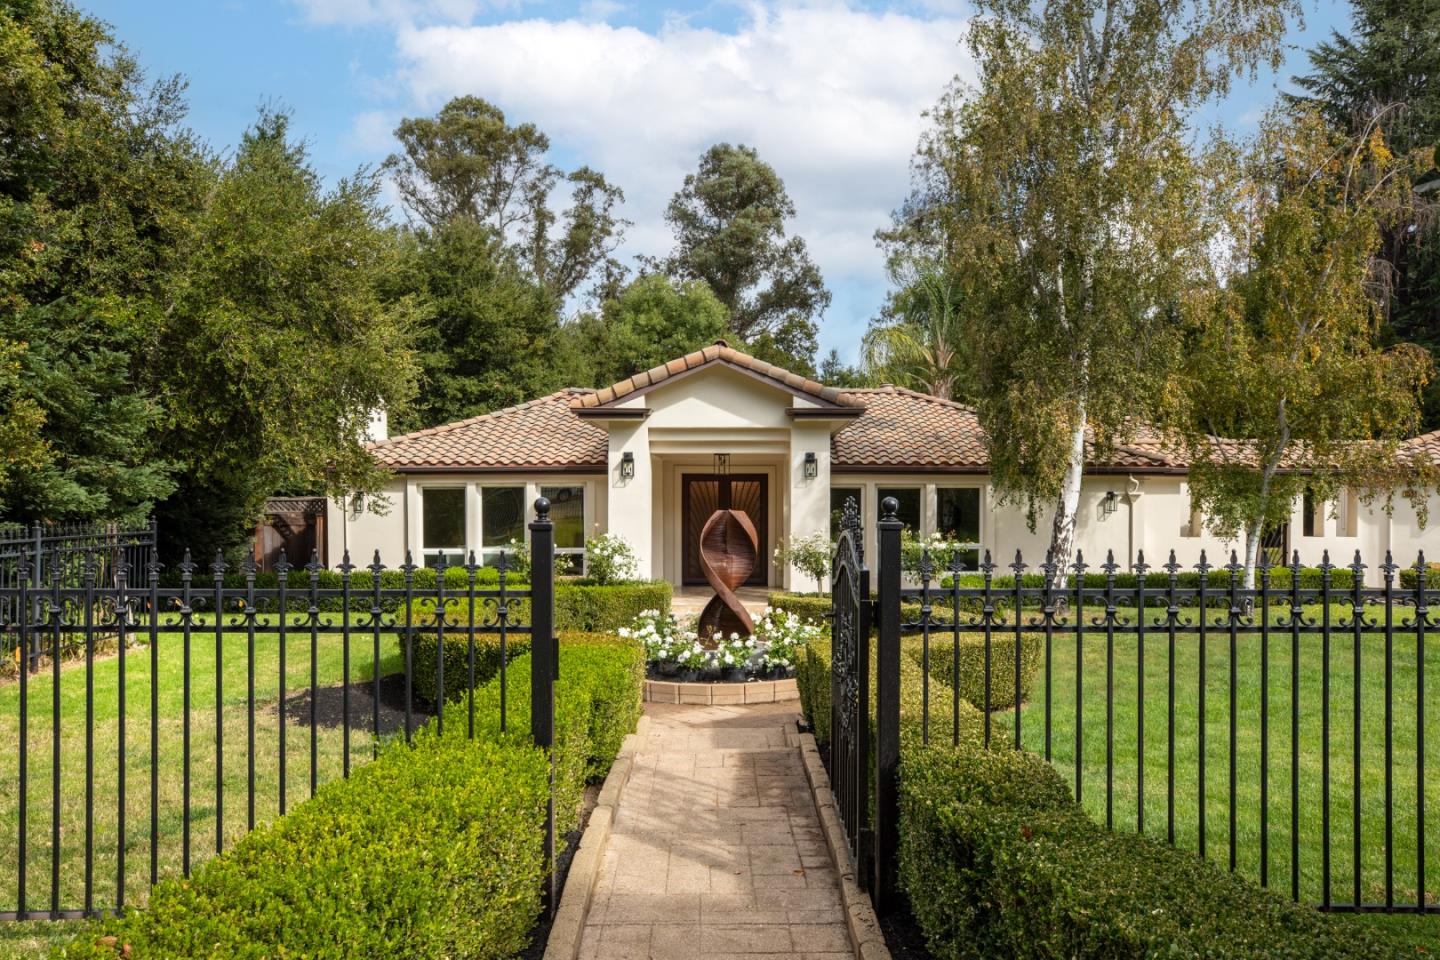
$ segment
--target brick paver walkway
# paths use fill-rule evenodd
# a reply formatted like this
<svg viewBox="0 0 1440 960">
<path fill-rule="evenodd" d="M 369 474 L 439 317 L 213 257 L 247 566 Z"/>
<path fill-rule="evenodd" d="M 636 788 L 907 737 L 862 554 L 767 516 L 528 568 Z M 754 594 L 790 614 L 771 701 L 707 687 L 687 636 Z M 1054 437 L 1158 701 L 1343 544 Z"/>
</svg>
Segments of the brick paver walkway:
<svg viewBox="0 0 1440 960">
<path fill-rule="evenodd" d="M 622 794 L 581 943 L 580 960 L 663 960 L 743 956 L 748 960 L 785 957 L 834 960 L 854 956 L 844 921 L 838 882 L 822 836 L 795 737 L 795 704 L 736 707 L 646 704 L 651 723 L 637 753 L 631 779 Z"/>
</svg>

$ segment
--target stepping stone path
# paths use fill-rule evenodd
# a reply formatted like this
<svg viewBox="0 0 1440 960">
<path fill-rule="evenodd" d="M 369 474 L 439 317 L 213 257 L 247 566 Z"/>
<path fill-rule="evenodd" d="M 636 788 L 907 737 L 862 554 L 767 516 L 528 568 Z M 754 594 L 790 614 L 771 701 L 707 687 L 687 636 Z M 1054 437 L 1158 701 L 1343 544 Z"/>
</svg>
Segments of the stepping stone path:
<svg viewBox="0 0 1440 960">
<path fill-rule="evenodd" d="M 636 754 L 631 778 L 622 792 L 581 941 L 580 960 L 663 960 L 730 957 L 840 960 L 854 956 L 845 921 L 838 880 L 825 844 L 797 745 L 795 705 L 693 706 L 647 703 L 650 722 Z"/>
</svg>

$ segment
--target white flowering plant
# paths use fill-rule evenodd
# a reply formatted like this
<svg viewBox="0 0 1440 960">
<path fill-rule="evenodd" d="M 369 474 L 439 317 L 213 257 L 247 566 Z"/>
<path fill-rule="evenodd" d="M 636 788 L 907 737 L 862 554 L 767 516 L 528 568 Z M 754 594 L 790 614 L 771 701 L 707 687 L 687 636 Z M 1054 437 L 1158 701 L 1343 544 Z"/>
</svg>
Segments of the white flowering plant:
<svg viewBox="0 0 1440 960">
<path fill-rule="evenodd" d="M 695 633 L 681 629 L 677 618 L 672 614 L 650 609 L 638 614 L 630 626 L 620 628 L 617 632 L 620 637 L 637 641 L 645 648 L 647 662 L 675 662 L 677 651 L 694 643 Z"/>
<path fill-rule="evenodd" d="M 834 548 L 828 536 L 819 532 L 809 536 L 793 537 L 787 541 L 783 540 L 775 547 L 774 556 L 779 563 L 791 567 L 815 581 L 818 593 L 824 593 L 825 582 L 829 575 Z"/>
<path fill-rule="evenodd" d="M 623 536 L 611 533 L 604 533 L 588 539 L 585 545 L 585 568 L 587 576 L 597 584 L 606 585 L 632 580 L 635 576 L 638 566 L 633 548 Z"/>
<path fill-rule="evenodd" d="M 757 648 L 763 651 L 762 661 L 767 668 L 789 668 L 795 665 L 800 648 L 822 638 L 824 629 L 821 625 L 801 617 L 793 612 L 767 608 L 763 616 L 755 623 L 755 639 Z"/>
<path fill-rule="evenodd" d="M 672 652 L 674 661 L 680 668 L 690 670 L 700 670 L 705 668 L 710 662 L 712 658 L 711 652 L 707 650 L 696 640 L 691 640 L 687 643 L 678 645 Z"/>
<path fill-rule="evenodd" d="M 963 565 L 973 568 L 975 545 L 951 539 L 937 531 L 921 538 L 907 528 L 901 534 L 901 569 L 917 582 L 920 578 L 920 566 L 923 555 L 928 552 L 932 566 L 932 579 L 939 579 L 947 573 L 955 557 L 959 555 Z"/>
<path fill-rule="evenodd" d="M 722 670 L 746 669 L 755 657 L 759 646 L 758 640 L 754 637 L 742 637 L 737 633 L 732 632 L 728 638 L 718 639 L 714 654 L 715 664 Z"/>
</svg>

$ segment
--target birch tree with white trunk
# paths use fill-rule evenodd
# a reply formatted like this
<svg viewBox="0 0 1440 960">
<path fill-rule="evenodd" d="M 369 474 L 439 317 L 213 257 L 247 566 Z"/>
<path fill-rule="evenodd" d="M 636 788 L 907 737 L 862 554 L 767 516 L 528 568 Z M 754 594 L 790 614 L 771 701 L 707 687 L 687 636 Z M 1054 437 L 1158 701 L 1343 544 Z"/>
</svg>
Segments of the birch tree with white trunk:
<svg viewBox="0 0 1440 960">
<path fill-rule="evenodd" d="M 1225 93 L 1235 76 L 1280 61 L 1285 20 L 1299 11 L 1291 0 L 981 0 L 965 41 L 979 71 L 974 84 L 957 80 L 938 103 L 914 163 L 914 191 L 879 238 L 893 258 L 942 256 L 978 300 L 964 331 L 970 394 L 986 432 L 993 482 L 1002 501 L 1026 504 L 1033 525 L 1049 514 L 1052 554 L 1063 576 L 1071 562 L 1086 459 L 1104 457 L 1139 421 L 1154 415 L 1172 399 L 1171 374 L 1180 360 L 1176 304 L 1203 274 L 1207 239 L 1193 211 L 1202 170 L 1192 148 L 1196 109 Z"/>
<path fill-rule="evenodd" d="M 1413 197 L 1403 164 L 1390 153 L 1378 123 L 1353 136 L 1331 128 L 1317 112 L 1271 115 L 1246 149 L 1219 143 L 1210 186 L 1211 231 L 1218 239 L 1214 283 L 1184 301 L 1187 349 L 1182 381 L 1189 414 L 1178 421 L 1189 456 L 1192 504 L 1212 532 L 1228 539 L 1244 539 L 1245 588 L 1253 588 L 1266 527 L 1288 523 L 1295 503 L 1308 494 L 1317 507 L 1349 488 L 1358 504 L 1405 494 L 1424 522 L 1427 493 L 1434 485 L 1434 465 L 1405 457 L 1401 443 L 1420 423 L 1422 389 L 1435 373 L 1428 351 L 1411 343 L 1382 348 L 1383 315 L 1387 294 L 1382 256 L 1382 225 L 1407 218 Z"/>
</svg>

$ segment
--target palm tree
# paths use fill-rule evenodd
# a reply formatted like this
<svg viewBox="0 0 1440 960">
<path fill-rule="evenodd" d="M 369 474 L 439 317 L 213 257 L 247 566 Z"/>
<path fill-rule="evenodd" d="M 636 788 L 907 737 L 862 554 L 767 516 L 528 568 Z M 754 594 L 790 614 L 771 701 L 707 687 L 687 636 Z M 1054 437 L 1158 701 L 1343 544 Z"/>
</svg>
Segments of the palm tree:
<svg viewBox="0 0 1440 960">
<path fill-rule="evenodd" d="M 864 337 L 863 350 L 865 365 L 878 379 L 914 389 L 948 400 L 956 399 L 956 387 L 963 377 L 964 358 L 962 342 L 962 294 L 954 277 L 939 264 L 925 262 L 911 269 L 893 300 L 891 318 L 870 328 Z"/>
</svg>

